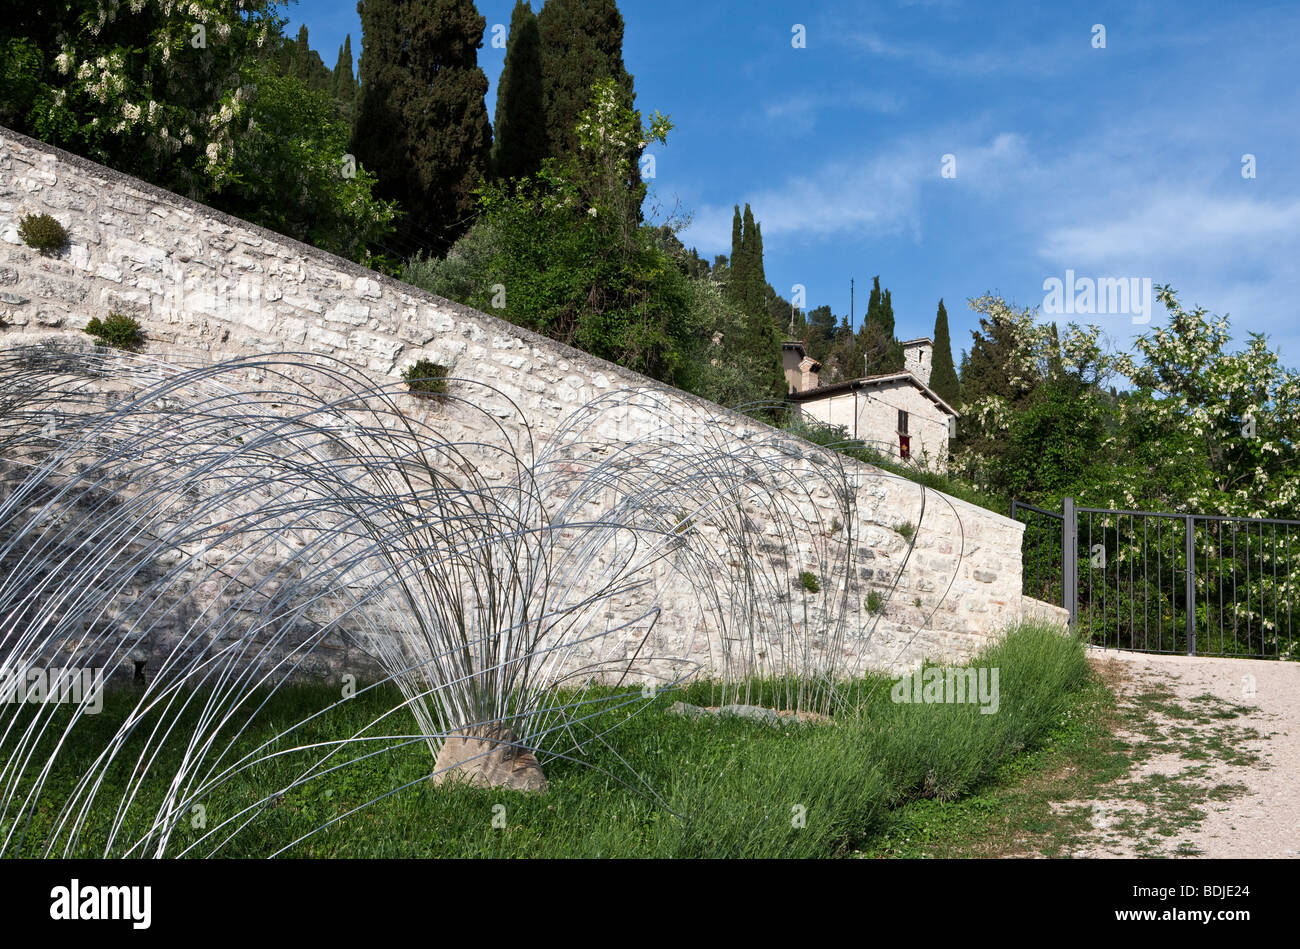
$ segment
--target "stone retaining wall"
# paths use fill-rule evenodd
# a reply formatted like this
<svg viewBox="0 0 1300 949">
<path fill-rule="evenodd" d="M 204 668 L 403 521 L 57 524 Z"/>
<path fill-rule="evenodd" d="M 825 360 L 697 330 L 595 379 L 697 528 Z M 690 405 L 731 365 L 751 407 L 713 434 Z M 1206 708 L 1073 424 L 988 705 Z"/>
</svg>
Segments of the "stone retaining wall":
<svg viewBox="0 0 1300 949">
<path fill-rule="evenodd" d="M 453 375 L 494 387 L 478 391 L 479 406 L 520 438 L 545 442 L 569 414 L 596 397 L 629 389 L 652 394 L 684 414 L 709 412 L 737 435 L 771 434 L 759 423 L 478 311 L 451 302 L 0 127 L 0 348 L 50 339 L 83 342 L 88 320 L 121 311 L 139 318 L 147 335 L 146 353 L 172 360 L 217 360 L 239 355 L 299 352 L 337 357 L 381 380 L 397 381 L 402 370 L 422 357 L 454 366 Z M 894 589 L 883 615 L 869 615 L 863 601 L 850 618 L 857 630 L 874 625 L 874 635 L 846 648 L 846 666 L 900 669 L 923 658 L 964 658 L 1021 616 L 1021 523 L 955 499 L 919 487 L 851 461 L 860 490 L 858 577 L 862 591 Z M 660 650 L 685 649 L 707 662 L 710 652 L 689 627 L 689 589 L 667 597 L 657 632 Z M 70 231 L 70 246 L 57 256 L 42 256 L 22 243 L 16 231 L 23 214 L 49 212 Z M 601 434 L 616 442 L 663 422 L 631 410 L 608 417 Z M 894 528 L 905 523 L 915 528 L 915 544 Z"/>
</svg>

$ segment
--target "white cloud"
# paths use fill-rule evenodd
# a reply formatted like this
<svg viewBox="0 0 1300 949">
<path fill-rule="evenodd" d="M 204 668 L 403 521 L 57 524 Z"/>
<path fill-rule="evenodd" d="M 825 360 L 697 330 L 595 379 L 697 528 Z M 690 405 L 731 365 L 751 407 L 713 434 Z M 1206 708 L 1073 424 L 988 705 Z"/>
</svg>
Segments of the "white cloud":
<svg viewBox="0 0 1300 949">
<path fill-rule="evenodd" d="M 1044 276 L 1060 276 L 1067 267 L 1081 276 L 1145 277 L 1174 286 L 1185 308 L 1202 306 L 1214 314 L 1232 314 L 1234 338 L 1243 343 L 1249 331 L 1265 332 L 1289 364 L 1300 364 L 1300 332 L 1293 317 L 1282 314 L 1295 293 L 1296 260 L 1300 257 L 1300 199 L 1270 202 L 1256 197 L 1215 195 L 1203 183 L 1189 182 L 1181 186 L 1169 185 L 1147 195 L 1117 194 L 1098 206 L 1076 191 L 1070 206 L 1077 223 L 1048 229 L 1037 252 L 1047 265 Z M 1156 323 L 1165 315 L 1157 308 Z"/>
<path fill-rule="evenodd" d="M 1090 219 L 1073 226 L 1054 228 L 1047 233 L 1039 252 L 1044 258 L 1082 265 L 1105 265 L 1145 260 L 1168 260 L 1216 251 L 1223 252 L 1225 261 L 1240 252 L 1243 243 L 1275 246 L 1300 244 L 1300 199 L 1277 205 L 1247 197 L 1229 198 L 1212 196 L 1193 186 L 1178 191 L 1151 196 L 1117 214 L 1112 201 L 1088 214 L 1086 195 L 1077 213 Z"/>
<path fill-rule="evenodd" d="M 832 34 L 838 44 L 871 58 L 886 59 L 944 77 L 969 76 L 1015 75 L 1041 78 L 1062 73 L 1069 58 L 1087 53 L 1089 39 L 1086 33 L 1072 40 L 1062 40 L 1050 45 L 1042 43 L 1027 44 L 1013 50 L 1000 43 L 992 33 L 987 34 L 982 44 L 977 40 L 954 49 L 944 50 L 926 44 L 888 39 L 878 32 L 863 30 L 848 30 Z"/>
<path fill-rule="evenodd" d="M 853 89 L 836 92 L 804 92 L 769 102 L 763 106 L 764 116 L 768 119 L 785 125 L 787 132 L 796 130 L 805 133 L 811 130 L 816 123 L 819 113 L 829 109 L 845 109 L 877 114 L 896 114 L 904 107 L 902 98 L 892 93 L 879 90 Z"/>
<path fill-rule="evenodd" d="M 743 198 L 751 204 L 766 239 L 780 236 L 787 242 L 904 235 L 918 241 L 923 233 L 922 192 L 926 187 L 960 187 L 970 191 L 1000 190 L 1010 185 L 1019 169 L 1026 165 L 1024 138 L 1003 132 L 984 144 L 943 144 L 946 139 L 957 142 L 958 136 L 939 135 L 897 143 L 888 150 L 859 160 L 840 157 L 827 161 L 808 174 L 798 174 Z M 729 250 L 733 207 L 706 206 L 698 209 L 685 240 L 711 252 Z M 940 179 L 940 161 L 947 152 L 957 155 L 957 180 Z"/>
</svg>

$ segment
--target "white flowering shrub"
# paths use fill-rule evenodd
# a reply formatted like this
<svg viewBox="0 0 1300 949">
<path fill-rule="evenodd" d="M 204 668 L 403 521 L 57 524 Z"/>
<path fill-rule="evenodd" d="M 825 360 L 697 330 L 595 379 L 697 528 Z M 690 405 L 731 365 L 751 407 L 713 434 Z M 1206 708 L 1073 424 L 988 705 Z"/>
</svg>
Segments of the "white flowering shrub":
<svg viewBox="0 0 1300 949">
<path fill-rule="evenodd" d="M 1300 483 L 1300 373 L 1283 367 L 1263 334 L 1251 333 L 1245 349 L 1231 353 L 1230 319 L 1210 316 L 1205 309 L 1184 310 L 1172 288 L 1157 289 L 1157 297 L 1169 313 L 1168 324 L 1136 339 L 1134 355 L 1120 355 L 1116 368 L 1133 382 L 1137 392 L 1120 403 L 1121 425 L 1110 445 L 1138 469 L 1128 473 L 1133 484 L 1123 496 L 1154 498 L 1180 511 L 1237 516 L 1296 518 Z M 1161 491 L 1165 485 L 1173 485 L 1178 493 Z"/>
<path fill-rule="evenodd" d="M 647 189 L 640 179 L 637 162 L 644 148 L 653 142 L 663 144 L 673 125 L 669 118 L 656 110 L 649 122 L 643 126 L 641 113 L 627 104 L 625 94 L 613 79 L 603 79 L 593 84 L 590 105 L 580 116 L 575 129 L 579 140 L 578 172 L 589 217 L 606 216 L 623 224 L 627 238 L 640 222 L 639 212 Z"/>
<path fill-rule="evenodd" d="M 239 134 L 246 123 L 253 91 L 240 77 L 247 64 L 278 37 L 282 23 L 271 0 L 70 0 L 59 5 L 45 5 L 45 34 L 10 40 L 6 58 L 35 51 L 39 63 L 33 80 L 8 107 L 19 114 L 5 117 L 38 137 L 199 198 L 230 180 Z M 46 47 L 46 34 L 55 40 L 53 48 Z"/>
<path fill-rule="evenodd" d="M 997 366 L 982 366 L 984 378 L 973 381 L 970 366 L 962 371 L 966 398 L 961 407 L 960 436 L 955 451 L 955 468 L 983 492 L 1032 494 L 1056 487 L 1082 464 L 1082 458 L 1064 456 L 1073 445 L 1043 446 L 1056 438 L 1050 417 L 1062 414 L 1049 403 L 1091 398 L 1115 370 L 1115 360 L 1104 347 L 1100 327 L 1068 324 L 1062 337 L 1054 324 L 1040 324 L 1031 308 L 1015 309 L 1000 297 L 988 294 L 970 301 L 971 308 L 981 315 L 981 333 Z M 1022 458 L 1039 470 L 1046 462 L 1056 470 L 1023 472 Z M 1036 407 L 1050 418 L 1036 418 L 1031 414 Z"/>
<path fill-rule="evenodd" d="M 270 0 L 130 0 L 70 0 L 39 18 L 19 20 L 12 28 L 17 37 L 0 41 L 0 71 L 27 77 L 0 101 L 0 119 L 26 132 L 322 248 L 359 260 L 391 231 L 396 207 L 373 196 L 374 176 L 358 166 L 343 174 L 351 130 L 330 97 L 283 72 L 278 58 L 283 23 Z"/>
</svg>

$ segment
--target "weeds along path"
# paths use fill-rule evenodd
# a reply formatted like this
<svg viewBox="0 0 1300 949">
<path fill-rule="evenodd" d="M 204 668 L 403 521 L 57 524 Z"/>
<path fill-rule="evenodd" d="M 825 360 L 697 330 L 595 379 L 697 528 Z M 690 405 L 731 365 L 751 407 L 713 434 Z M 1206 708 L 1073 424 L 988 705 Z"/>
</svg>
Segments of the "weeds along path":
<svg viewBox="0 0 1300 949">
<path fill-rule="evenodd" d="M 1283 858 L 1300 856 L 1300 663 L 1156 655 L 1090 649 L 1090 660 L 1117 689 L 1121 726 L 1114 738 L 1125 744 L 1133 766 L 1125 777 L 1104 787 L 1097 799 L 1052 805 L 1057 814 L 1084 817 L 1091 828 L 1069 851 L 1075 857 L 1201 856 L 1206 857 Z"/>
</svg>

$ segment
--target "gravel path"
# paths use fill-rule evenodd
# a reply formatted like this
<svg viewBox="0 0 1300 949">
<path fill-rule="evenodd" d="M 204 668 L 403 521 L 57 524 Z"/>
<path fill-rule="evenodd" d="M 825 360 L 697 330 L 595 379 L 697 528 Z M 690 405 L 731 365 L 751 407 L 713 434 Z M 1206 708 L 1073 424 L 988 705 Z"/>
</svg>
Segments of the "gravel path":
<svg viewBox="0 0 1300 949">
<path fill-rule="evenodd" d="M 1300 856 L 1300 663 L 1141 654 L 1092 649 L 1089 657 L 1117 686 L 1121 710 L 1136 713 L 1118 737 L 1131 743 L 1135 766 L 1128 776 L 1113 786 L 1113 798 L 1066 804 L 1062 808 L 1090 808 L 1094 838 L 1072 854 L 1079 857 L 1190 855 L 1208 857 L 1283 858 Z"/>
</svg>

